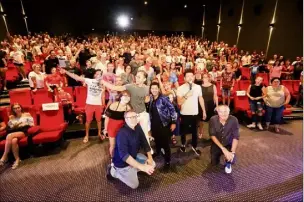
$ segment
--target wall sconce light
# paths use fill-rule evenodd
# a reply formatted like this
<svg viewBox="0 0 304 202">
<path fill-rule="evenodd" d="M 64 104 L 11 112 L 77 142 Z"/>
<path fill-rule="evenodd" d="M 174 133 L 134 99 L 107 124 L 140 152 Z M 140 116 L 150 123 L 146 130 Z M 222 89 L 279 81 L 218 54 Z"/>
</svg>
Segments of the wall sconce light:
<svg viewBox="0 0 304 202">
<path fill-rule="evenodd" d="M 27 19 L 27 16 L 24 16 L 24 19 Z"/>
<path fill-rule="evenodd" d="M 217 27 L 220 27 L 220 24 L 217 24 Z"/>
<path fill-rule="evenodd" d="M 205 7 L 205 5 L 202 6 Z"/>
<path fill-rule="evenodd" d="M 238 28 L 241 28 L 242 26 L 242 24 L 238 24 Z"/>
</svg>

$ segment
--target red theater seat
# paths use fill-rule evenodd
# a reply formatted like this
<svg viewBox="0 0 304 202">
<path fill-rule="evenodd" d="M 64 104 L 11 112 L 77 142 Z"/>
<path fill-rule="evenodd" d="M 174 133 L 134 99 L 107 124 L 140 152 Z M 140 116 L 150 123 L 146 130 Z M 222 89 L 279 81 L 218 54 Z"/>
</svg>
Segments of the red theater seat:
<svg viewBox="0 0 304 202">
<path fill-rule="evenodd" d="M 12 64 L 10 64 L 6 67 L 8 67 L 8 69 L 6 73 L 6 80 L 10 82 L 13 82 L 19 79 L 19 76 L 20 78 L 17 68 Z"/>
<path fill-rule="evenodd" d="M 239 83 L 239 90 L 242 91 L 247 91 L 248 87 L 251 85 L 251 81 L 249 80 L 240 80 Z"/>
<path fill-rule="evenodd" d="M 282 79 L 281 84 L 286 87 L 289 91 L 292 97 L 293 96 L 295 95 L 293 85 L 293 81 L 291 80 L 283 80 Z"/>
<path fill-rule="evenodd" d="M 83 113 L 85 112 L 86 99 L 87 95 L 87 88 L 82 86 L 77 86 L 79 87 L 75 87 L 75 108 L 74 110 L 76 114 Z"/>
<path fill-rule="evenodd" d="M 30 90 L 11 90 L 10 92 L 9 90 L 10 102 L 11 104 L 18 103 L 24 107 L 26 106 L 30 106 L 32 105 L 32 101 L 31 92 Z"/>
<path fill-rule="evenodd" d="M 49 103 L 53 103 L 54 100 L 53 95 L 53 94 L 48 91 L 44 89 L 40 89 L 35 92 L 32 92 L 33 102 L 33 103 L 36 108 L 36 110 L 40 110 L 38 109 L 40 108 L 42 104 Z"/>
<path fill-rule="evenodd" d="M 297 96 L 299 93 L 300 82 L 302 81 L 298 80 L 293 80 L 293 88 L 294 96 Z"/>
<path fill-rule="evenodd" d="M 62 106 L 59 106 L 59 110 L 43 111 L 41 106 L 39 111 L 40 117 L 40 124 L 39 129 L 40 127 L 39 133 L 33 137 L 33 143 L 36 144 L 55 142 L 61 139 L 63 134 L 65 131 L 67 127 L 67 123 L 65 123 L 64 118 L 64 116 Z"/>
<path fill-rule="evenodd" d="M 251 68 L 242 67 L 241 69 L 240 67 L 242 78 L 242 79 L 249 80 L 251 76 L 250 69 Z"/>
<path fill-rule="evenodd" d="M 238 111 L 244 112 L 248 112 L 246 111 L 251 109 L 250 108 L 249 101 L 247 96 L 239 96 L 235 95 L 234 98 L 234 104 L 235 112 L 240 112 Z"/>
</svg>

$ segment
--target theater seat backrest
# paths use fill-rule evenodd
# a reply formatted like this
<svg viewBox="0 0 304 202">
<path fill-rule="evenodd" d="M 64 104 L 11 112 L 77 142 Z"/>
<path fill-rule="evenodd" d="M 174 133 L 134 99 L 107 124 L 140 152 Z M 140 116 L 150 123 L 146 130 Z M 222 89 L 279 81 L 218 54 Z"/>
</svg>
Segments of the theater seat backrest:
<svg viewBox="0 0 304 202">
<path fill-rule="evenodd" d="M 250 69 L 245 67 L 242 67 L 241 69 L 240 67 L 242 78 L 243 79 L 249 80 L 250 78 Z"/>
<path fill-rule="evenodd" d="M 295 93 L 298 93 L 299 91 L 300 84 L 300 80 L 293 80 L 293 89 Z"/>
<path fill-rule="evenodd" d="M 33 101 L 34 106 L 36 106 L 38 110 L 40 106 L 45 103 L 52 103 L 54 101 L 53 94 L 48 91 L 44 89 L 40 89 L 38 90 L 37 91 L 32 93 Z"/>
<path fill-rule="evenodd" d="M 0 116 L 1 120 L 5 122 L 6 123 L 7 123 L 9 119 L 8 108 L 6 107 L 1 107 L 0 110 Z"/>
<path fill-rule="evenodd" d="M 11 104 L 18 103 L 23 106 L 28 106 L 32 105 L 32 101 L 31 92 L 30 90 L 11 90 L 10 92 L 9 90 L 10 102 Z"/>
<path fill-rule="evenodd" d="M 239 90 L 244 91 L 245 90 L 246 92 L 248 88 L 251 83 L 251 81 L 249 80 L 240 80 L 239 83 Z"/>
<path fill-rule="evenodd" d="M 75 105 L 79 107 L 84 107 L 86 103 L 87 92 L 87 88 L 82 86 L 77 86 L 79 87 L 75 87 Z"/>
<path fill-rule="evenodd" d="M 46 130 L 50 130 L 54 128 L 59 128 L 57 127 L 64 123 L 65 123 L 64 118 L 63 110 L 61 105 L 59 105 L 59 110 L 55 110 L 45 111 L 42 110 L 42 108 L 41 106 L 39 111 L 40 117 L 40 127 Z"/>
<path fill-rule="evenodd" d="M 235 94 L 234 98 L 235 112 L 240 111 L 248 111 L 246 110 L 250 109 L 249 100 L 248 102 L 248 97 L 246 96 L 236 96 Z"/>
<path fill-rule="evenodd" d="M 294 93 L 293 86 L 293 81 L 291 80 L 282 80 L 281 83 L 281 85 L 285 86 L 289 91 L 291 95 L 292 94 Z"/>
</svg>

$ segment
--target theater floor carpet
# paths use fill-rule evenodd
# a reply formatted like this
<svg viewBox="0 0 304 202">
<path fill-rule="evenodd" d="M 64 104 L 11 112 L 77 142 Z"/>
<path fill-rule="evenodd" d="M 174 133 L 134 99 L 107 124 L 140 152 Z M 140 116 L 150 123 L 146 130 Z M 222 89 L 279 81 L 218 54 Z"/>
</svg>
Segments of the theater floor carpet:
<svg viewBox="0 0 304 202">
<path fill-rule="evenodd" d="M 82 144 L 81 139 L 68 139 L 65 149 L 56 149 L 48 155 L 24 159 L 21 166 L 16 170 L 11 170 L 10 165 L 0 168 L 0 201 L 211 201 L 302 201 L 303 187 L 303 158 L 302 121 L 293 121 L 283 126 L 282 134 L 276 134 L 269 132 L 253 131 L 241 126 L 241 138 L 237 154 L 237 163 L 233 168 L 232 174 L 225 174 L 223 167 L 209 168 L 210 158 L 209 154 L 210 142 L 201 140 L 200 144 L 202 155 L 197 159 L 191 151 L 184 154 L 178 152 L 177 147 L 173 149 L 173 167 L 168 173 L 162 170 L 162 158 L 156 159 L 158 169 L 151 177 L 144 174 L 139 174 L 140 187 L 134 191 L 118 181 L 108 182 L 105 177 L 105 167 L 109 160 L 107 153 L 107 142 L 101 143 L 96 137 L 92 137 L 89 144 Z"/>
</svg>

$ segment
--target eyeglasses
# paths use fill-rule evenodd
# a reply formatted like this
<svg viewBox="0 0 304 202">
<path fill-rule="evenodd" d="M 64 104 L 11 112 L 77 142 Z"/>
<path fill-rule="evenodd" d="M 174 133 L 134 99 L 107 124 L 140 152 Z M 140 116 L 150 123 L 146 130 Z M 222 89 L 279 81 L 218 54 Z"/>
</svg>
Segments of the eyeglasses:
<svg viewBox="0 0 304 202">
<path fill-rule="evenodd" d="M 15 110 L 20 109 L 22 108 L 20 107 L 14 107 L 13 109 Z"/>
<path fill-rule="evenodd" d="M 134 115 L 136 116 L 126 117 L 124 118 L 126 119 L 136 119 L 140 116 L 138 115 Z"/>
<path fill-rule="evenodd" d="M 229 111 L 218 111 L 219 114 L 229 114 Z"/>
</svg>

